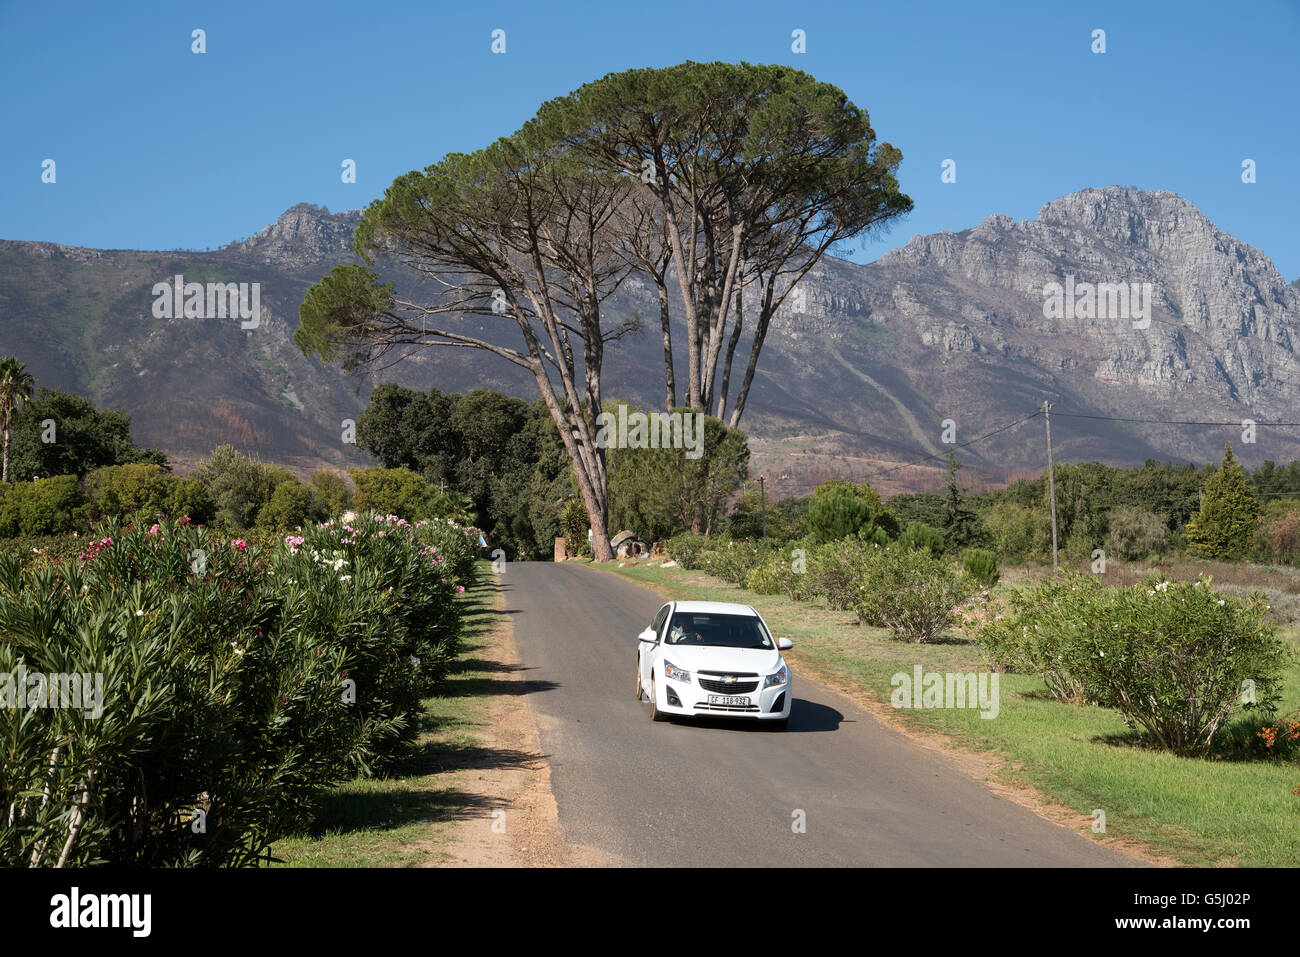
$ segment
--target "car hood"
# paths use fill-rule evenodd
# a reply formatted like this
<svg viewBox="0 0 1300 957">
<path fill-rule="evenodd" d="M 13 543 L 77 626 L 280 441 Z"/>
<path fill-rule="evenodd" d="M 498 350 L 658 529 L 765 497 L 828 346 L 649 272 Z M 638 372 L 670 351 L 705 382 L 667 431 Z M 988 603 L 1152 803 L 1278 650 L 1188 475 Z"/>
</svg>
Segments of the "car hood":
<svg viewBox="0 0 1300 957">
<path fill-rule="evenodd" d="M 661 656 L 677 666 L 693 672 L 703 670 L 712 671 L 752 673 L 765 676 L 775 671 L 779 667 L 780 653 L 775 649 L 742 649 L 710 646 L 664 645 Z"/>
</svg>

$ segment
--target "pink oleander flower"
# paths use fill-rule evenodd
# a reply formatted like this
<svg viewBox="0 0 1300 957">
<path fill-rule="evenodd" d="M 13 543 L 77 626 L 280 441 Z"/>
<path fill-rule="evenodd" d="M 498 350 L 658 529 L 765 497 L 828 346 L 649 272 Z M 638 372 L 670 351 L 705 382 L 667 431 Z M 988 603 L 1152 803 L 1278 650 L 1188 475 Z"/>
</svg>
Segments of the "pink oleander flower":
<svg viewBox="0 0 1300 957">
<path fill-rule="evenodd" d="M 247 551 L 247 541 L 240 539 L 232 540 L 231 545 L 243 553 Z"/>
<path fill-rule="evenodd" d="M 160 533 L 161 529 L 159 524 L 155 523 L 149 530 L 148 534 L 152 535 L 156 535 Z"/>
<path fill-rule="evenodd" d="M 465 589 L 464 585 L 457 585 L 456 590 L 458 594 L 464 593 Z"/>
</svg>

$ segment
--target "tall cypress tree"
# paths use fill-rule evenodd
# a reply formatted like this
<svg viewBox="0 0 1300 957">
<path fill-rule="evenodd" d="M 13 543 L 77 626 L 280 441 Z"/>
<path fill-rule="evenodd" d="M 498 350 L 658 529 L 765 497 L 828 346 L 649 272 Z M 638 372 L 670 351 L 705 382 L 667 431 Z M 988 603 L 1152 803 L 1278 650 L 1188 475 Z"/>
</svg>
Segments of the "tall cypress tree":
<svg viewBox="0 0 1300 957">
<path fill-rule="evenodd" d="M 968 506 L 965 494 L 967 490 L 960 484 L 958 476 L 961 464 L 956 458 L 951 448 L 948 448 L 948 477 L 946 485 L 945 514 L 943 532 L 949 549 L 956 550 L 979 543 L 981 539 L 981 531 L 976 513 Z"/>
<path fill-rule="evenodd" d="M 1229 443 L 1225 443 L 1225 453 L 1219 469 L 1207 480 L 1199 512 L 1185 527 L 1189 552 L 1199 557 L 1231 560 L 1242 557 L 1251 548 L 1259 528 L 1259 505 L 1250 488 L 1244 471 L 1233 454 Z"/>
</svg>

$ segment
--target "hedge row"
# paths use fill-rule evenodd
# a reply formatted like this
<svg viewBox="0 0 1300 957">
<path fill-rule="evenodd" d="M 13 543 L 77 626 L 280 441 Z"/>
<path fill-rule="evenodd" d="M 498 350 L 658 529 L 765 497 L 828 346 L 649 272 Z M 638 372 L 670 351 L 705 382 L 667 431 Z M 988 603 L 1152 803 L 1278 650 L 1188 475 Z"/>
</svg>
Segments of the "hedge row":
<svg viewBox="0 0 1300 957">
<path fill-rule="evenodd" d="M 313 527 L 264 546 L 182 522 L 101 525 L 74 560 L 25 567 L 22 554 L 0 555 L 0 865 L 252 865 L 276 839 L 309 825 L 314 798 L 326 787 L 389 766 L 407 752 L 417 733 L 421 705 L 457 650 L 461 611 L 456 596 L 470 581 L 477 542 L 444 523 L 411 524 L 390 515 Z"/>
</svg>

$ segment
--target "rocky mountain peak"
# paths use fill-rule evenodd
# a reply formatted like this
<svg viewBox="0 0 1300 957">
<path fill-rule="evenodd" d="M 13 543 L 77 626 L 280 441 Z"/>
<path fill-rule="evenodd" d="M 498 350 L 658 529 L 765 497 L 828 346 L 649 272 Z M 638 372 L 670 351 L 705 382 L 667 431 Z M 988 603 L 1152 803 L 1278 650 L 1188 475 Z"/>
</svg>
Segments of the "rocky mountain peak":
<svg viewBox="0 0 1300 957">
<path fill-rule="evenodd" d="M 352 235 L 362 215 L 358 209 L 332 214 L 327 207 L 304 203 L 299 203 L 285 211 L 277 220 L 249 239 L 229 244 L 224 250 L 241 253 L 250 253 L 262 260 L 291 268 L 349 256 L 352 251 Z"/>
</svg>

